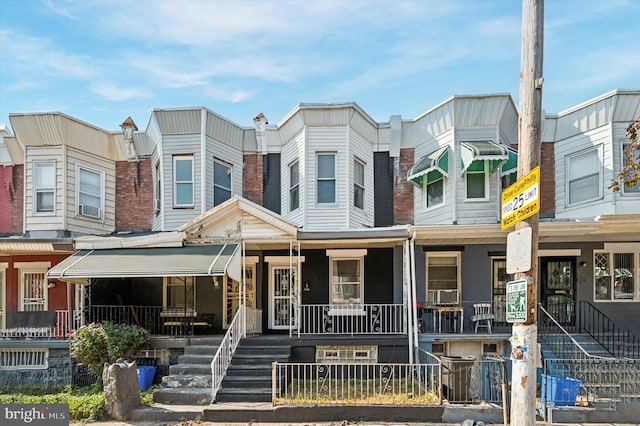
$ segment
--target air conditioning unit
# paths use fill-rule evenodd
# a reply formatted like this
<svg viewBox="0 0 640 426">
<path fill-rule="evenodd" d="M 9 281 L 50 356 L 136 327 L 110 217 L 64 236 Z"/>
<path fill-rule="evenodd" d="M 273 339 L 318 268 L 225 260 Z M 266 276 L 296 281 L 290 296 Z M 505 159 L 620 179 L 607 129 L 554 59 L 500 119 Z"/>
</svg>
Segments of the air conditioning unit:
<svg viewBox="0 0 640 426">
<path fill-rule="evenodd" d="M 78 210 L 78 214 L 81 216 L 89 217 L 99 219 L 101 218 L 101 209 L 96 207 L 80 204 L 79 203 Z"/>
</svg>

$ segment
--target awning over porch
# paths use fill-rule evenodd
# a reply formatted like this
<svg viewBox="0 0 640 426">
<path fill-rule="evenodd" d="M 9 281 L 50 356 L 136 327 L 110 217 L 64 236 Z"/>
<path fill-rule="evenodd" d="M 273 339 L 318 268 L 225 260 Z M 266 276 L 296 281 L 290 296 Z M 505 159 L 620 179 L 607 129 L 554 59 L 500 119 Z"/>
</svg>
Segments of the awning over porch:
<svg viewBox="0 0 640 426">
<path fill-rule="evenodd" d="M 234 279 L 240 280 L 240 256 L 238 252 L 238 244 L 217 244 L 179 247 L 111 249 L 97 250 L 80 250 L 52 268 L 47 273 L 47 278 L 54 278 L 64 281 L 78 282 L 82 279 L 95 278 L 148 277 L 185 276 L 221 276 L 227 273 Z"/>
<path fill-rule="evenodd" d="M 412 167 L 409 171 L 407 179 L 414 184 L 421 187 L 426 178 L 427 184 L 437 180 L 444 176 L 447 176 L 448 168 L 448 154 L 449 148 L 448 146 L 444 146 L 435 151 L 428 154 L 420 158 Z"/>
<path fill-rule="evenodd" d="M 461 168 L 461 173 L 466 172 L 476 161 L 488 161 L 489 168 L 489 172 L 492 173 L 499 168 L 509 159 L 508 150 L 506 146 L 490 141 L 467 141 L 461 143 L 461 159 L 462 163 Z"/>
</svg>

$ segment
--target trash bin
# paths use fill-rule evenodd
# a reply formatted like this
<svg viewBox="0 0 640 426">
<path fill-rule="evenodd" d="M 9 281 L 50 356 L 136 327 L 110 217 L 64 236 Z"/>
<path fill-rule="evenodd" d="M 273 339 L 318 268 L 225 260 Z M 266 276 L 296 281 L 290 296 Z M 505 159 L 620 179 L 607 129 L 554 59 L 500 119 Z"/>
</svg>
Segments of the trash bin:
<svg viewBox="0 0 640 426">
<path fill-rule="evenodd" d="M 469 386 L 471 381 L 471 369 L 475 362 L 475 357 L 471 356 L 441 356 L 442 367 L 441 369 L 443 397 L 450 402 L 458 402 L 463 403 L 468 401 Z"/>
<path fill-rule="evenodd" d="M 542 398 L 542 402 L 548 405 L 563 406 L 574 406 L 576 401 L 577 396 L 581 381 L 573 378 L 564 378 L 548 375 L 544 375 L 545 383 L 541 393 Z"/>
<path fill-rule="evenodd" d="M 150 387 L 153 383 L 156 371 L 156 366 L 138 366 L 137 369 L 138 381 L 139 389 L 144 391 Z"/>
</svg>

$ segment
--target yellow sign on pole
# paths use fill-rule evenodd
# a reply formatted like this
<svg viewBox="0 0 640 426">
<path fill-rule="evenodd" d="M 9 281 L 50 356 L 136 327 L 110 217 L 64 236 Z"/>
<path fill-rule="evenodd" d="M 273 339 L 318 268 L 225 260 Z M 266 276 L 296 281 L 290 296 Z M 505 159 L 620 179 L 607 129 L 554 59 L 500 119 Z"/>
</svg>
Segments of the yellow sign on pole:
<svg viewBox="0 0 640 426">
<path fill-rule="evenodd" d="M 536 166 L 532 171 L 504 190 L 503 189 L 501 200 L 501 229 L 504 230 L 529 217 L 539 212 L 540 208 L 540 202 L 539 198 L 540 192 L 540 167 Z"/>
</svg>

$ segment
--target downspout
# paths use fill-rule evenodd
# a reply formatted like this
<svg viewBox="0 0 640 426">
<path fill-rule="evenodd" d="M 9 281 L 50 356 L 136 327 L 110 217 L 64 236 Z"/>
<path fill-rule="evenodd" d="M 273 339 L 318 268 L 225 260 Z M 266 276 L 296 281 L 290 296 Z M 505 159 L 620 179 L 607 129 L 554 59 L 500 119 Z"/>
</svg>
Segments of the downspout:
<svg viewBox="0 0 640 426">
<path fill-rule="evenodd" d="M 414 334 L 414 338 L 413 340 L 415 349 L 419 348 L 418 336 L 417 305 L 416 285 L 415 280 L 415 244 L 416 232 L 414 231 L 409 242 L 410 252 L 410 282 L 412 301 L 413 301 L 412 308 L 413 324 L 414 326 L 412 331 Z"/>
<path fill-rule="evenodd" d="M 453 170 L 451 182 L 453 188 L 452 195 L 452 214 L 453 220 L 452 224 L 457 224 L 457 184 L 459 175 L 458 174 L 458 166 L 460 159 L 460 144 L 456 140 L 456 133 L 454 127 L 453 134 L 453 148 L 454 152 L 453 159 Z M 461 178 L 464 179 L 464 177 Z"/>
<path fill-rule="evenodd" d="M 201 136 L 200 134 L 201 142 L 201 178 L 198 184 L 200 188 L 201 194 L 201 205 L 200 214 L 201 214 L 207 211 L 206 204 L 207 189 L 208 181 L 206 175 L 206 168 L 208 160 L 206 157 L 206 135 L 207 113 L 206 109 L 202 108 L 201 111 Z M 195 185 L 194 188 L 195 191 Z"/>
<path fill-rule="evenodd" d="M 241 253 L 242 257 L 241 276 L 242 276 L 241 289 L 241 293 L 240 295 L 242 302 L 243 307 L 244 305 L 242 323 L 243 327 L 242 332 L 242 337 L 247 337 L 247 317 L 246 294 L 246 273 L 245 275 L 246 267 L 246 248 L 244 238 L 242 241 Z M 224 288 L 223 291 L 224 294 Z"/>
<path fill-rule="evenodd" d="M 408 357 L 409 363 L 413 365 L 414 355 L 414 341 L 413 320 L 413 316 L 411 312 L 413 310 L 410 286 L 411 288 L 410 257 L 409 249 L 410 243 L 408 239 L 404 241 L 403 253 L 404 267 L 404 275 L 403 279 L 404 285 L 404 294 L 406 295 L 407 317 L 407 327 L 409 344 Z"/>
</svg>

